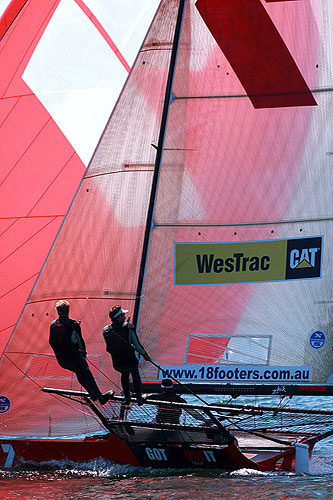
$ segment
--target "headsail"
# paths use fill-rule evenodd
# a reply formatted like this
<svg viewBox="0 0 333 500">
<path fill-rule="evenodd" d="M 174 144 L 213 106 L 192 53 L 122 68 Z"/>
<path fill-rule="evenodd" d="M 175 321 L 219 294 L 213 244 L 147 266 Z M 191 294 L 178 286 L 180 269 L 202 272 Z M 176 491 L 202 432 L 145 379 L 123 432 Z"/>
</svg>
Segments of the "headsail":
<svg viewBox="0 0 333 500">
<path fill-rule="evenodd" d="M 1 313 L 0 328 L 0 356 L 12 331 L 39 272 L 117 99 L 159 3 L 159 0 L 128 0 L 124 2 L 105 0 L 92 1 L 88 0 L 12 0 L 0 17 L 0 62 L 1 66 L 0 87 L 0 136 L 1 158 L 0 181 L 0 239 L 1 245 L 0 268 L 1 281 L 0 294 Z"/>
<path fill-rule="evenodd" d="M 135 298 L 141 249 L 146 217 L 147 206 L 156 151 L 152 144 L 156 143 L 159 131 L 160 119 L 177 9 L 177 1 L 161 5 L 143 45 L 111 119 L 104 132 L 96 152 L 76 198 L 12 338 L 1 360 L 1 373 L 5 374 L 1 381 L 0 393 L 5 394 L 12 402 L 12 409 L 3 416 L 1 433 L 41 435 L 71 434 L 99 429 L 100 424 L 92 422 L 82 413 L 58 400 L 40 392 L 40 388 L 46 385 L 66 389 L 79 387 L 76 381 L 64 370 L 58 366 L 48 344 L 49 325 L 55 314 L 55 301 L 62 297 L 68 299 L 71 304 L 70 316 L 82 320 L 82 330 L 87 346 L 89 364 L 102 390 L 110 389 L 113 371 L 109 354 L 105 352 L 102 328 L 108 321 L 108 308 L 116 301 L 131 310 Z M 35 416 L 23 431 L 19 420 L 25 415 L 28 400 L 33 407 L 28 410 Z M 40 410 L 46 405 L 50 416 Z"/>
</svg>

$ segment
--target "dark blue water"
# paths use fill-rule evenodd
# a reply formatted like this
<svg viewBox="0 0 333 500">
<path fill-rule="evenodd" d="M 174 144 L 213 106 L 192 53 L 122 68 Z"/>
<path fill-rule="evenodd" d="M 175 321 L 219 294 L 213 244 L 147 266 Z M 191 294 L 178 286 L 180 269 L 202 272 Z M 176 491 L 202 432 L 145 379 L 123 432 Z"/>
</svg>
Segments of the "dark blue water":
<svg viewBox="0 0 333 500">
<path fill-rule="evenodd" d="M 99 460 L 83 464 L 69 464 L 55 463 L 52 470 L 34 470 L 0 471 L 0 500 L 104 500 L 108 499 L 127 500 L 143 500 L 147 499 L 160 500 L 215 500 L 219 499 L 228 500 L 240 499 L 251 500 L 261 499 L 268 500 L 316 500 L 333 500 L 333 436 L 331 438 L 316 445 L 310 465 L 310 474 L 278 473 L 259 473 L 255 471 L 243 470 L 231 473 L 223 473 L 202 471 L 154 470 L 118 465 Z M 302 398 L 302 406 L 313 408 L 328 408 L 333 403 L 333 398 L 310 398 Z M 299 406 L 300 402 L 296 398 L 291 406 Z"/>
</svg>

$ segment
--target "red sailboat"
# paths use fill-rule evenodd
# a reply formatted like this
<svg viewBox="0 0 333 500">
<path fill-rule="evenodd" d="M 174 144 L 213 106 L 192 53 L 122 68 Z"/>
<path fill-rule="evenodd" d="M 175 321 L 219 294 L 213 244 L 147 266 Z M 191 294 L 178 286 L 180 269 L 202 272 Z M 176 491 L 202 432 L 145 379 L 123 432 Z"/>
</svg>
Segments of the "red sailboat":
<svg viewBox="0 0 333 500">
<path fill-rule="evenodd" d="M 306 470 L 314 443 L 333 434 L 331 409 L 289 408 L 286 404 L 293 396 L 333 396 L 332 365 L 331 279 L 333 234 L 331 209 L 332 185 L 329 114 L 330 102 L 330 36 L 323 10 L 331 8 L 328 0 L 316 6 L 307 2 L 240 0 L 162 0 L 65 219 L 0 362 L 1 417 L 0 458 L 6 468 L 25 462 L 43 463 L 61 459 L 84 461 L 101 456 L 119 463 L 155 467 L 199 467 L 232 470 L 246 467 L 258 470 Z M 72 316 L 80 320 L 88 350 L 88 361 L 101 389 L 121 391 L 101 334 L 111 306 L 119 303 L 130 311 L 139 336 L 154 361 L 140 363 L 147 393 L 166 375 L 180 382 L 176 388 L 185 394 L 246 395 L 268 395 L 279 400 L 277 405 L 214 404 L 168 403 L 165 408 L 183 410 L 180 422 L 156 422 L 156 402 L 150 401 L 139 407 L 134 399 L 128 408 L 119 394 L 104 406 L 94 403 L 56 362 L 48 345 L 48 331 L 57 299 L 69 299 Z"/>
</svg>

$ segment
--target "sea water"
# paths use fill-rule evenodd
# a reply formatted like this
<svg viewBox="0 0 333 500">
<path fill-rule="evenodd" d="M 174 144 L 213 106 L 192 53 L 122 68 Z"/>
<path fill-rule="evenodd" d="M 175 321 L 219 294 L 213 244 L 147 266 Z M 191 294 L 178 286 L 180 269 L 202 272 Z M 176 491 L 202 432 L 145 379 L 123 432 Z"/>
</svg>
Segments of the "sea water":
<svg viewBox="0 0 333 500">
<path fill-rule="evenodd" d="M 201 470 L 159 470 L 117 465 L 100 459 L 81 464 L 53 463 L 48 470 L 37 470 L 32 467 L 10 471 L 0 470 L 0 500 L 105 500 L 109 499 L 126 500 L 215 500 L 219 499 L 228 500 L 240 499 L 251 500 L 261 499 L 266 500 L 333 500 L 333 437 L 316 444 L 310 464 L 309 474 L 283 473 L 264 473 L 245 469 L 229 473 Z M 325 409 L 333 409 L 333 397 L 325 398 L 306 397 L 308 398 L 295 398 L 289 406 Z M 261 404 L 271 404 L 267 398 Z M 253 402 L 246 398 L 249 405 Z M 207 403 L 211 399 L 207 397 Z"/>
</svg>

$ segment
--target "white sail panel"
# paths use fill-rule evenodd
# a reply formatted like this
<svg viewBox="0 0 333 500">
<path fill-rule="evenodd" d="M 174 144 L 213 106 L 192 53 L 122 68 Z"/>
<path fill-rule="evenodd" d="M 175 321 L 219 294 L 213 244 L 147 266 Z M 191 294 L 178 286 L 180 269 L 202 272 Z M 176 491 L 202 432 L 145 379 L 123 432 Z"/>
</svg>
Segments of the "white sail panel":
<svg viewBox="0 0 333 500">
<path fill-rule="evenodd" d="M 117 10 L 117 16 L 112 15 L 112 23 L 106 22 L 117 7 L 117 1 L 111 10 L 108 2 L 93 2 L 98 21 L 107 27 L 106 35 L 99 28 L 99 24 L 93 22 L 84 10 L 85 5 L 90 7 L 89 1 L 82 5 L 72 0 L 62 0 L 44 32 L 23 74 L 24 80 L 48 111 L 79 155 L 86 167 L 115 104 L 141 42 L 159 2 L 141 2 L 139 12 L 126 2 L 122 4 L 122 8 Z"/>
<path fill-rule="evenodd" d="M 110 2 L 106 1 L 86 0 L 84 3 L 96 17 L 104 28 L 112 37 L 114 43 L 127 62 L 131 67 L 137 55 L 137 49 L 141 44 L 145 36 L 158 7 L 160 0 L 128 0 L 124 2 L 121 0 L 113 0 L 111 9 Z M 117 17 L 113 14 L 117 11 Z"/>
<path fill-rule="evenodd" d="M 1 0 L 0 3 L 0 16 L 4 13 L 9 4 L 11 0 Z"/>
</svg>

